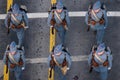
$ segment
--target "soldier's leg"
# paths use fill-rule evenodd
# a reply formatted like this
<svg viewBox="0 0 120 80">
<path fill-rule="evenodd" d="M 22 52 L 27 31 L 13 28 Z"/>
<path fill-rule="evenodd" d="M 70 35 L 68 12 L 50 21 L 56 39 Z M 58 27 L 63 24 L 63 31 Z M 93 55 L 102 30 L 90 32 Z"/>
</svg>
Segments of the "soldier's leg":
<svg viewBox="0 0 120 80">
<path fill-rule="evenodd" d="M 14 72 L 16 80 L 21 80 L 21 76 L 22 72 L 21 67 L 16 67 L 16 71 L 15 69 Z"/>
<path fill-rule="evenodd" d="M 62 44 L 64 45 L 65 37 L 66 31 L 64 30 L 60 31 L 59 30 L 58 34 Z"/>
<path fill-rule="evenodd" d="M 61 69 L 59 67 L 55 66 L 55 79 L 60 80 L 66 80 L 66 76 L 63 75 Z"/>
<path fill-rule="evenodd" d="M 100 72 L 100 76 L 101 80 L 107 80 L 108 72 L 106 71 L 104 72 Z"/>
<path fill-rule="evenodd" d="M 55 79 L 60 80 L 61 80 L 62 75 L 61 77 L 60 73 L 61 74 L 60 68 L 56 66 L 55 67 Z"/>
<path fill-rule="evenodd" d="M 103 42 L 103 39 L 105 30 L 104 29 L 102 30 L 97 30 L 97 34 L 96 37 L 97 43 L 98 45 Z"/>
<path fill-rule="evenodd" d="M 24 32 L 25 32 L 23 28 L 21 28 L 17 33 L 18 41 L 19 39 L 18 44 L 18 45 L 20 49 L 23 44 L 24 34 Z"/>
</svg>

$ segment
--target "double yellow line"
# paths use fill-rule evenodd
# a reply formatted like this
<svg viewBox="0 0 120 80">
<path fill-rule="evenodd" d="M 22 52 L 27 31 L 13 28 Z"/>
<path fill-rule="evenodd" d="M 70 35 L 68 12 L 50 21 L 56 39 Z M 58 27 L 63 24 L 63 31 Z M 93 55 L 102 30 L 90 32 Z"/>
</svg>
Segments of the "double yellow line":
<svg viewBox="0 0 120 80">
<path fill-rule="evenodd" d="M 50 53 L 55 45 L 55 35 L 56 33 L 54 28 L 54 34 L 52 34 L 52 28 L 50 28 L 50 51 L 49 49 Z M 48 70 L 48 80 L 54 80 L 54 70 L 52 68 L 52 74 L 51 78 L 49 78 L 50 72 L 50 70 Z M 55 5 L 57 1 L 55 0 L 51 0 L 51 4 L 53 7 L 54 3 Z"/>
<path fill-rule="evenodd" d="M 4 75 L 3 79 L 5 80 L 9 80 L 9 69 L 7 73 L 6 72 L 8 68 L 7 69 L 6 65 L 4 65 L 4 73 L 3 71 Z M 7 0 L 7 13 L 8 11 L 12 5 L 13 4 L 13 0 Z"/>
</svg>

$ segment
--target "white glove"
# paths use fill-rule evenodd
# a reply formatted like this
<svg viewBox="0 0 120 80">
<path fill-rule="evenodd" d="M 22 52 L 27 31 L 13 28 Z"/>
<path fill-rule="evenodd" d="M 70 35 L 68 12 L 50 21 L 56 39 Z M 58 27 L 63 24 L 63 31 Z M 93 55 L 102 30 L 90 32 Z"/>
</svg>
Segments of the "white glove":
<svg viewBox="0 0 120 80">
<path fill-rule="evenodd" d="M 25 70 L 25 67 L 22 67 L 22 70 Z"/>
<path fill-rule="evenodd" d="M 70 70 L 70 68 L 67 68 L 67 70 Z"/>
<path fill-rule="evenodd" d="M 111 70 L 111 67 L 108 67 L 108 70 Z"/>
<path fill-rule="evenodd" d="M 29 28 L 30 27 L 26 26 L 24 28 L 25 30 Z"/>
<path fill-rule="evenodd" d="M 54 25 L 49 26 L 52 28 L 53 26 Z"/>
</svg>

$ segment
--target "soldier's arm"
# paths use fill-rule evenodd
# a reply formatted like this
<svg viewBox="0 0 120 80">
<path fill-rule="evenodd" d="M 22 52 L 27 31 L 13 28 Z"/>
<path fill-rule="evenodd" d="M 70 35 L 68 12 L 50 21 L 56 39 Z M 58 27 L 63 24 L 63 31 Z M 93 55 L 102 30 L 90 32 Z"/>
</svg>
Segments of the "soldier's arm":
<svg viewBox="0 0 120 80">
<path fill-rule="evenodd" d="M 88 18 L 89 16 L 87 11 L 85 18 L 85 22 L 88 26 L 89 25 L 88 22 Z"/>
<path fill-rule="evenodd" d="M 66 15 L 65 13 L 66 16 L 66 20 L 68 28 L 70 25 L 70 20 L 69 15 L 67 10 L 66 11 Z"/>
<path fill-rule="evenodd" d="M 92 51 L 88 57 L 88 65 L 90 66 L 91 65 L 92 55 Z"/>
<path fill-rule="evenodd" d="M 109 65 L 108 67 L 112 68 L 112 56 L 111 58 L 112 55 L 108 52 L 107 52 Z"/>
<path fill-rule="evenodd" d="M 52 11 L 51 11 L 48 17 L 47 23 L 49 27 L 51 26 L 50 21 L 51 23 L 52 15 Z"/>
<path fill-rule="evenodd" d="M 48 66 L 50 69 L 50 65 L 51 57 L 51 53 L 48 58 Z"/>
<path fill-rule="evenodd" d="M 23 19 L 25 23 L 25 26 L 28 26 L 28 17 L 26 13 L 24 12 L 22 12 L 23 16 L 24 19 Z"/>
<path fill-rule="evenodd" d="M 24 56 L 25 52 L 26 51 L 21 51 L 21 55 L 23 62 L 23 67 L 25 68 L 26 61 L 25 58 L 25 54 Z"/>
<path fill-rule="evenodd" d="M 8 20 L 10 17 L 10 12 L 8 12 L 6 17 L 5 20 L 5 27 L 9 28 L 8 27 Z"/>
<path fill-rule="evenodd" d="M 71 68 L 72 60 L 70 56 L 66 53 L 66 59 L 68 63 L 68 68 L 70 69 Z"/>
<path fill-rule="evenodd" d="M 105 28 L 107 28 L 108 24 L 108 20 L 106 11 L 104 11 L 104 15 L 105 23 Z"/>
</svg>

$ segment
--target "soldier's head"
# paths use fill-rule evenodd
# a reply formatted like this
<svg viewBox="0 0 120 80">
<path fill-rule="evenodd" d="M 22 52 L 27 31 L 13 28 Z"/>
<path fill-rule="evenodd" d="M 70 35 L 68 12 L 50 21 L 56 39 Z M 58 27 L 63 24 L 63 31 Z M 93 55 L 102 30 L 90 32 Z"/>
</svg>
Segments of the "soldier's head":
<svg viewBox="0 0 120 80">
<path fill-rule="evenodd" d="M 97 13 L 101 10 L 101 3 L 102 2 L 98 1 L 94 3 L 93 8 L 94 12 Z"/>
<path fill-rule="evenodd" d="M 17 50 L 17 46 L 15 42 L 13 42 L 15 41 L 11 42 L 10 46 L 10 50 L 11 54 L 15 54 L 15 53 Z"/>
<path fill-rule="evenodd" d="M 62 44 L 60 44 L 56 46 L 54 50 L 54 55 L 58 56 L 61 55 L 62 51 Z"/>
<path fill-rule="evenodd" d="M 14 13 L 18 13 L 20 9 L 19 5 L 18 4 L 14 4 L 12 7 L 13 14 Z"/>
<path fill-rule="evenodd" d="M 102 43 L 98 45 L 100 46 L 97 47 L 97 52 L 95 52 L 99 55 L 105 54 L 104 53 L 105 49 L 105 45 L 106 44 Z"/>
<path fill-rule="evenodd" d="M 56 8 L 58 13 L 61 13 L 63 9 L 63 5 L 62 1 L 58 1 L 60 2 L 57 2 Z"/>
</svg>

